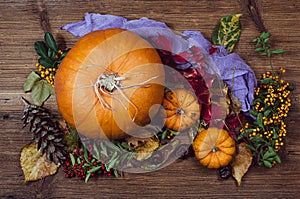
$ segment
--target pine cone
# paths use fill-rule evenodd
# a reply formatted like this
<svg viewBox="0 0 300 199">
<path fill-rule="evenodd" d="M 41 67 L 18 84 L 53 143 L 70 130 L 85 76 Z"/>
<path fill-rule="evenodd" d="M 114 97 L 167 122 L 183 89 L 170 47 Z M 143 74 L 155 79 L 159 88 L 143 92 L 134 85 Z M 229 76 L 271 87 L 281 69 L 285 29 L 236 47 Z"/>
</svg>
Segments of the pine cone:
<svg viewBox="0 0 300 199">
<path fill-rule="evenodd" d="M 23 120 L 23 128 L 30 124 L 29 129 L 31 133 L 32 131 L 33 136 L 32 138 L 34 142 L 38 144 L 38 150 L 41 150 L 41 155 L 45 153 L 48 160 L 52 161 L 56 164 L 61 163 L 66 159 L 66 153 L 63 142 L 64 142 L 63 136 L 64 134 L 59 125 L 57 121 L 55 121 L 53 116 L 48 109 L 30 104 L 26 99 L 22 98 L 25 104 L 25 108 L 24 108 L 22 120 Z"/>
</svg>

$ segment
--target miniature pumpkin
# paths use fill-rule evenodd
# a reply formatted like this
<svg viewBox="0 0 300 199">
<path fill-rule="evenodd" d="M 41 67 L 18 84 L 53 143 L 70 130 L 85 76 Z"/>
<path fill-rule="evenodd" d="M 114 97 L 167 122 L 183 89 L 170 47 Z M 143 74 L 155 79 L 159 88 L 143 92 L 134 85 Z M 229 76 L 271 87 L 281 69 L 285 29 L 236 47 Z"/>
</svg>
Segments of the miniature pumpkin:
<svg viewBox="0 0 300 199">
<path fill-rule="evenodd" d="M 232 139 L 227 131 L 223 129 L 213 128 L 209 128 L 199 133 L 194 141 L 193 146 L 196 158 L 200 161 L 201 164 L 209 168 L 214 168 L 216 169 L 228 165 L 232 160 L 236 150 L 235 141 Z"/>
<path fill-rule="evenodd" d="M 197 100 L 197 97 L 194 95 L 189 91 L 185 89 L 177 89 L 173 91 L 167 91 L 164 98 L 163 103 L 164 110 L 166 114 L 165 125 L 167 128 L 172 129 L 176 131 L 181 131 L 191 127 L 197 122 L 200 116 L 201 103 L 200 105 Z"/>
<path fill-rule="evenodd" d="M 164 93 L 164 70 L 159 56 L 155 49 L 146 41 L 133 32 L 120 29 L 109 29 L 91 32 L 80 39 L 68 53 L 62 62 L 55 76 L 55 89 L 58 108 L 63 117 L 69 125 L 85 136 L 92 138 L 100 138 L 107 137 L 113 139 L 123 138 L 135 125 L 144 126 L 150 122 L 149 111 L 153 114 L 159 110 L 151 108 L 154 104 L 162 104 Z"/>
</svg>

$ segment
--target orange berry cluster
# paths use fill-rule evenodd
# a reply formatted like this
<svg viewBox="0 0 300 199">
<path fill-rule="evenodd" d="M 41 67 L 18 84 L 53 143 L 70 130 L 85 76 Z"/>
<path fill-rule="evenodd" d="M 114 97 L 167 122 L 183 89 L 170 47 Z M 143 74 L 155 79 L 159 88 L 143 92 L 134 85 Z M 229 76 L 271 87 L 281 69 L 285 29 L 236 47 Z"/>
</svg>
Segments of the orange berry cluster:
<svg viewBox="0 0 300 199">
<path fill-rule="evenodd" d="M 46 79 L 49 84 L 53 87 L 54 87 L 54 78 L 58 65 L 54 67 L 48 68 L 45 67 L 38 63 L 37 62 L 36 67 L 37 67 L 40 74 L 41 78 Z M 58 50 L 58 54 L 56 55 L 55 56 L 56 61 L 63 53 L 61 50 Z"/>
<path fill-rule="evenodd" d="M 36 67 L 37 67 L 40 74 L 41 78 L 46 79 L 49 84 L 53 87 L 54 87 L 54 77 L 56 72 L 56 68 L 46 68 L 38 63 L 37 62 Z"/>
<path fill-rule="evenodd" d="M 258 87 L 254 89 L 255 95 L 255 99 L 259 98 L 259 100 L 254 100 L 253 108 L 256 115 L 260 114 L 262 116 L 261 119 L 262 125 L 255 125 L 250 127 L 247 122 L 242 129 L 241 127 L 240 132 L 244 132 L 246 129 L 250 129 L 248 136 L 251 137 L 258 136 L 273 143 L 274 140 L 274 149 L 277 153 L 284 144 L 283 138 L 287 135 L 286 126 L 283 119 L 287 117 L 291 104 L 291 100 L 289 97 L 291 90 L 290 84 L 279 77 L 279 75 L 273 75 L 268 71 L 262 75 L 262 78 Z M 281 74 L 285 73 L 285 69 L 280 68 L 280 72 Z"/>
</svg>

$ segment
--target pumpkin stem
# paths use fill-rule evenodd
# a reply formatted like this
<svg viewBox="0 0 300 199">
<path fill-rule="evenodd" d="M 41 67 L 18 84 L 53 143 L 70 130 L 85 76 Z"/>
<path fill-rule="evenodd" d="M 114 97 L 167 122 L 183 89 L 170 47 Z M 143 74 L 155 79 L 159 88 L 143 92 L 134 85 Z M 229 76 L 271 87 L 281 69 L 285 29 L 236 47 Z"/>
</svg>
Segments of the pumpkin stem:
<svg viewBox="0 0 300 199">
<path fill-rule="evenodd" d="M 121 84 L 121 81 L 126 80 L 126 77 L 118 76 L 118 73 L 114 72 L 109 72 L 111 73 L 104 73 L 100 74 L 95 84 L 94 85 L 94 91 L 100 101 L 103 108 L 105 107 L 111 110 L 112 111 L 114 111 L 112 107 L 106 102 L 105 101 L 100 94 L 99 89 L 103 95 L 110 95 L 113 99 L 117 100 L 122 105 L 125 110 L 129 109 L 123 101 L 119 98 L 113 95 L 113 90 L 117 90 L 125 100 L 126 101 L 134 108 L 135 112 L 134 116 L 131 121 L 134 121 L 136 117 L 138 112 L 138 108 L 136 106 L 125 94 L 122 90 L 123 89 L 133 88 L 146 87 L 150 87 L 151 85 L 147 83 L 154 79 L 158 78 L 159 76 L 152 77 L 142 82 L 135 85 L 131 85 L 127 86 Z"/>
<path fill-rule="evenodd" d="M 213 154 L 214 153 L 218 151 L 219 150 L 218 147 L 214 146 L 212 149 Z"/>
<path fill-rule="evenodd" d="M 176 114 L 181 115 L 183 115 L 185 113 L 183 109 L 183 108 L 180 107 L 176 109 Z"/>
</svg>

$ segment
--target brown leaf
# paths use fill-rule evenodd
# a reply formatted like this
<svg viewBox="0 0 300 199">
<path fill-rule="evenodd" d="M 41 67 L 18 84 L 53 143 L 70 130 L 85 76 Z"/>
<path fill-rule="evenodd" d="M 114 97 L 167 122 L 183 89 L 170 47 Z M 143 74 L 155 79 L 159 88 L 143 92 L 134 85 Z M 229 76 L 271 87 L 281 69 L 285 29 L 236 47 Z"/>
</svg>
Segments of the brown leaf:
<svg viewBox="0 0 300 199">
<path fill-rule="evenodd" d="M 240 186 L 242 178 L 248 170 L 252 162 L 252 154 L 250 149 L 248 148 L 247 147 L 245 143 L 240 143 L 238 146 L 238 153 L 231 165 L 232 167 L 232 173 L 234 178 L 236 179 L 238 186 Z"/>
<path fill-rule="evenodd" d="M 150 155 L 151 157 L 152 152 L 158 148 L 159 146 L 159 140 L 155 137 L 142 138 L 134 137 L 130 137 L 126 138 L 126 140 L 129 146 L 131 146 L 135 149 L 136 153 L 136 155 L 135 155 L 137 160 L 147 159 Z"/>
<path fill-rule="evenodd" d="M 232 110 L 235 114 L 239 114 L 242 109 L 242 104 L 239 100 L 229 89 L 227 84 L 224 84 L 223 92 L 226 96 L 226 104 L 227 102 L 226 109 L 226 113 L 228 116 L 231 112 Z"/>
<path fill-rule="evenodd" d="M 152 152 L 156 150 L 159 146 L 159 140 L 155 138 L 152 138 L 148 140 L 143 144 L 143 146 L 138 147 L 136 150 L 136 155 L 135 155 L 137 160 L 141 160 L 146 159 L 151 156 Z"/>
<path fill-rule="evenodd" d="M 56 173 L 60 165 L 56 165 L 56 164 L 46 159 L 46 155 L 45 153 L 42 157 L 40 151 L 37 150 L 37 144 L 33 143 L 27 145 L 22 149 L 21 154 L 20 161 L 24 176 L 24 181 L 26 182 L 31 181 L 35 181 L 46 177 L 52 175 Z"/>
<path fill-rule="evenodd" d="M 152 125 L 148 125 L 148 126 L 141 129 L 137 132 L 130 132 L 129 134 L 134 136 L 127 137 L 126 140 L 129 146 L 136 148 L 140 146 L 143 146 L 146 142 L 154 140 L 153 139 L 154 135 L 156 135 L 159 131 L 158 127 Z"/>
<path fill-rule="evenodd" d="M 229 95 L 230 103 L 230 108 L 235 114 L 239 114 L 241 112 L 242 108 L 242 104 L 236 96 L 235 96 L 230 92 L 227 94 Z"/>
</svg>

